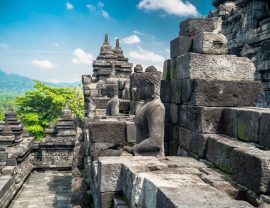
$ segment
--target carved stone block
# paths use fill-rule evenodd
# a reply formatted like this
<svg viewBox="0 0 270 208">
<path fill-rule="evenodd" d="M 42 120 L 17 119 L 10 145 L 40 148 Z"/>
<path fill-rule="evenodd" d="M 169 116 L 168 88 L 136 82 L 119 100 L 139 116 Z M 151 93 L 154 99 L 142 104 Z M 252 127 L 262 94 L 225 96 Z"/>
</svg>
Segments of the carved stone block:
<svg viewBox="0 0 270 208">
<path fill-rule="evenodd" d="M 193 42 L 193 52 L 197 53 L 210 54 L 226 54 L 228 53 L 228 49 L 227 44 L 228 42 L 226 37 L 222 34 L 206 32 L 204 32 L 194 37 Z"/>
<path fill-rule="evenodd" d="M 186 53 L 191 52 L 192 46 L 192 38 L 190 37 L 185 36 L 181 36 L 175 39 L 170 42 L 170 57 L 172 58 L 176 58 L 178 56 L 182 55 Z"/>
<path fill-rule="evenodd" d="M 177 79 L 182 79 L 186 78 L 195 79 L 205 79 L 226 80 L 236 80 L 240 81 L 242 80 L 253 81 L 254 79 L 255 67 L 251 60 L 247 58 L 242 57 L 238 57 L 231 55 L 215 55 L 203 54 L 190 53 L 177 57 L 177 64 L 175 68 L 173 67 L 174 72 L 177 76 Z"/>
<path fill-rule="evenodd" d="M 202 32 L 208 32 L 219 33 L 221 30 L 222 22 L 221 18 L 190 18 L 180 23 L 180 36 L 185 36 L 194 37 L 201 33 Z"/>
<path fill-rule="evenodd" d="M 98 122 L 90 122 L 89 125 L 89 130 L 90 138 L 92 142 L 109 142 L 113 143 L 118 144 L 124 143 L 126 139 L 125 133 L 126 129 L 125 122 L 117 121 L 100 121 Z"/>
<path fill-rule="evenodd" d="M 183 79 L 182 82 L 182 103 L 187 104 L 206 106 L 212 106 L 221 107 L 225 106 L 229 107 L 240 106 L 251 106 L 256 100 L 257 102 L 258 97 L 262 91 L 261 83 L 254 81 L 224 81 L 220 80 L 200 79 Z"/>
</svg>

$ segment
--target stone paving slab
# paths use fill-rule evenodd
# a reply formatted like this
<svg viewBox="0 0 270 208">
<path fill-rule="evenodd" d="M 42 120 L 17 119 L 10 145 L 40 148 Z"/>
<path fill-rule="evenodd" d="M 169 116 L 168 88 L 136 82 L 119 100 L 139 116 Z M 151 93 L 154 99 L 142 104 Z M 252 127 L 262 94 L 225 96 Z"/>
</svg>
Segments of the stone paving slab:
<svg viewBox="0 0 270 208">
<path fill-rule="evenodd" d="M 44 171 L 46 172 L 33 172 L 25 183 L 20 191 L 17 195 L 14 200 L 8 208 L 67 208 L 71 207 L 70 201 L 71 191 L 71 182 L 72 176 L 71 172 Z"/>
</svg>

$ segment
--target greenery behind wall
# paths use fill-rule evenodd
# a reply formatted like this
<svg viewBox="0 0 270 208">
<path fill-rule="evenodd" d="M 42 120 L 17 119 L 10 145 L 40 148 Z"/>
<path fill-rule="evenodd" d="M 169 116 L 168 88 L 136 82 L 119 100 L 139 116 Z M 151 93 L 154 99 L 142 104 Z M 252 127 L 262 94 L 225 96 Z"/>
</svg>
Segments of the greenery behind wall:
<svg viewBox="0 0 270 208">
<path fill-rule="evenodd" d="M 0 120 L 4 120 L 4 115 L 7 110 L 12 109 L 16 110 L 19 118 L 23 121 L 26 128 L 31 135 L 38 139 L 44 138 L 45 134 L 45 130 L 49 125 L 51 121 L 57 121 L 59 118 L 64 107 L 67 102 L 73 114 L 77 118 L 83 118 L 84 112 L 84 104 L 82 91 L 81 87 L 66 88 L 60 87 L 54 87 L 48 86 L 38 81 L 34 81 L 33 89 L 27 90 L 24 95 L 17 95 L 21 93 L 7 93 L 1 92 L 0 97 Z"/>
</svg>

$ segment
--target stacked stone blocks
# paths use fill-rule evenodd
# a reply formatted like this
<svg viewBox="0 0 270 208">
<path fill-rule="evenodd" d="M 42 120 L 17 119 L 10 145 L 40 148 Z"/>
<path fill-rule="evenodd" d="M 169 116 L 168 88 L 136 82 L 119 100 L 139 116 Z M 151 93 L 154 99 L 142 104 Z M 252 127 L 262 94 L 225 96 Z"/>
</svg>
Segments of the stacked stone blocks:
<svg viewBox="0 0 270 208">
<path fill-rule="evenodd" d="M 270 67 L 269 63 L 270 57 L 269 43 L 270 39 L 269 32 L 270 34 L 270 5 L 268 0 L 239 0 L 235 1 L 229 0 L 214 0 L 213 4 L 217 9 L 210 12 L 209 17 L 222 17 L 223 20 L 222 25 L 222 32 L 228 39 L 228 46 L 230 54 L 241 55 L 250 58 L 255 63 L 256 69 L 256 74 L 255 76 L 256 80 L 260 80 L 264 89 L 265 94 L 264 99 L 259 104 L 260 106 L 269 107 L 270 99 L 269 71 Z"/>
<path fill-rule="evenodd" d="M 243 58 L 225 54 L 227 45 L 224 36 L 214 35 L 219 33 L 219 29 L 213 26 L 212 31 L 208 30 L 206 36 L 211 37 L 213 41 L 217 37 L 223 37 L 224 41 L 219 43 L 220 50 L 217 50 L 216 45 L 208 45 L 211 40 L 200 38 L 205 36 L 205 30 L 199 32 L 196 21 L 200 22 L 217 22 L 221 20 L 217 18 L 208 18 L 196 19 L 181 23 L 181 30 L 186 32 L 179 32 L 191 38 L 192 46 L 182 54 L 184 48 L 186 48 L 185 43 L 183 48 L 175 40 L 171 42 L 172 51 L 176 51 L 175 48 L 180 47 L 177 53 L 171 54 L 171 59 L 166 61 L 164 65 L 164 79 L 161 88 L 161 97 L 166 109 L 166 124 L 165 141 L 167 149 L 167 153 L 171 155 L 191 156 L 198 159 L 203 159 L 211 162 L 214 166 L 231 175 L 239 183 L 258 194 L 269 194 L 270 190 L 268 187 L 270 170 L 267 165 L 270 156 L 269 147 L 269 128 L 266 127 L 270 117 L 270 110 L 250 107 L 255 102 L 262 91 L 261 85 L 258 81 L 253 81 L 255 70 L 253 63 L 247 58 Z"/>
</svg>

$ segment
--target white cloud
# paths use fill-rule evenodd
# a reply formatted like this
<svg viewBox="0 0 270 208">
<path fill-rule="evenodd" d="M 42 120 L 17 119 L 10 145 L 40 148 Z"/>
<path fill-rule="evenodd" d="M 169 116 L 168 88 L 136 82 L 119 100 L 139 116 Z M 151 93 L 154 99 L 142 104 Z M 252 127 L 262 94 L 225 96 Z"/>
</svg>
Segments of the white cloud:
<svg viewBox="0 0 270 208">
<path fill-rule="evenodd" d="M 56 65 L 52 63 L 48 60 L 34 60 L 30 63 L 40 68 L 47 69 L 51 69 L 56 67 Z"/>
<path fill-rule="evenodd" d="M 136 51 L 129 51 L 128 55 L 130 55 L 128 56 L 134 59 L 140 60 L 147 61 L 154 63 L 163 63 L 165 61 L 165 57 L 162 56 L 155 53 L 154 52 L 145 50 L 140 47 L 137 48 L 140 50 Z"/>
<path fill-rule="evenodd" d="M 104 11 L 106 10 L 101 10 L 101 15 L 106 18 L 109 18 L 109 16 L 108 12 Z"/>
<path fill-rule="evenodd" d="M 128 45 L 137 44 L 141 42 L 140 38 L 136 35 L 132 35 L 128 37 L 127 37 L 121 40 L 126 44 L 130 44 Z"/>
<path fill-rule="evenodd" d="M 170 15 L 185 16 L 197 16 L 200 14 L 199 13 L 197 9 L 194 5 L 187 1 L 185 2 L 182 1 L 184 0 L 140 0 L 139 4 L 136 6 L 140 9 L 151 10 L 153 11 L 158 10 L 162 10 L 166 12 L 166 13 Z"/>
<path fill-rule="evenodd" d="M 8 49 L 9 47 L 9 45 L 2 43 L 0 43 L 0 49 L 3 48 L 4 49 Z"/>
<path fill-rule="evenodd" d="M 96 6 L 92 4 L 87 4 L 86 7 L 92 12 L 97 15 L 100 15 L 108 19 L 110 18 L 110 16 L 108 12 L 104 10 L 104 3 L 103 3 L 99 1 Z"/>
<path fill-rule="evenodd" d="M 133 33 L 138 35 L 142 35 L 140 36 L 144 35 L 144 33 L 136 30 L 134 30 Z"/>
<path fill-rule="evenodd" d="M 94 59 L 93 55 L 91 54 L 86 53 L 85 51 L 80 48 L 76 48 L 78 49 L 75 49 L 73 53 L 74 57 L 72 60 L 73 63 L 78 64 L 84 64 L 91 65 Z"/>
<path fill-rule="evenodd" d="M 89 10 L 94 11 L 95 11 L 96 7 L 95 6 L 91 4 L 87 4 L 86 6 Z"/>
<path fill-rule="evenodd" d="M 73 4 L 69 3 L 71 2 L 66 2 L 65 6 L 66 4 L 66 9 L 69 10 L 73 10 L 74 8 Z"/>
</svg>

